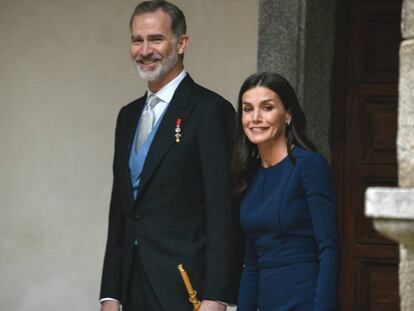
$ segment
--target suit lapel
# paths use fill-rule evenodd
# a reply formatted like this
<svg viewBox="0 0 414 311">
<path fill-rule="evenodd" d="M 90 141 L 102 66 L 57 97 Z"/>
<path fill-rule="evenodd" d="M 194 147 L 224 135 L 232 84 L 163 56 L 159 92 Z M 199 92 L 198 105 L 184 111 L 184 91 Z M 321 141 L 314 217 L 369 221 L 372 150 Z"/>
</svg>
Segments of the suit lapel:
<svg viewBox="0 0 414 311">
<path fill-rule="evenodd" d="M 130 207 L 132 208 L 127 210 L 132 210 L 134 203 L 131 184 L 131 179 L 129 167 L 129 159 L 132 145 L 139 119 L 146 100 L 146 94 L 144 96 L 138 99 L 132 104 L 131 108 L 131 112 L 125 114 L 125 128 L 122 132 L 124 136 L 123 143 L 121 150 L 124 150 L 124 154 L 121 155 L 122 159 L 122 166 L 121 172 L 124 172 L 122 178 L 121 177 L 122 187 L 121 185 L 122 196 L 125 200 L 126 206 Z"/>
<path fill-rule="evenodd" d="M 152 143 L 147 156 L 144 166 L 138 191 L 138 198 L 141 198 L 143 190 L 157 167 L 158 166 L 168 150 L 175 142 L 175 133 L 176 123 L 178 118 L 182 118 L 182 128 L 184 128 L 189 114 L 193 106 L 189 101 L 189 94 L 194 83 L 192 79 L 187 75 L 178 87 L 169 105 Z"/>
</svg>

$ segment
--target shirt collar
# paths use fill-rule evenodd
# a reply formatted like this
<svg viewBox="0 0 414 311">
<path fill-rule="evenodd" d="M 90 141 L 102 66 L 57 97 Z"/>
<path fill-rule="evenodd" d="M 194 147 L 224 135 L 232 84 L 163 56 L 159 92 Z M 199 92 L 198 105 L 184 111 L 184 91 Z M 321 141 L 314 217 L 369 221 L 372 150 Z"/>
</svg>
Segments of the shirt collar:
<svg viewBox="0 0 414 311">
<path fill-rule="evenodd" d="M 179 75 L 178 75 L 171 81 L 154 94 L 164 102 L 169 103 L 171 100 L 177 88 L 183 79 L 186 77 L 187 73 L 185 69 L 183 69 Z M 155 93 L 151 92 L 148 88 L 147 93 L 147 99 L 149 95 L 153 94 Z"/>
</svg>

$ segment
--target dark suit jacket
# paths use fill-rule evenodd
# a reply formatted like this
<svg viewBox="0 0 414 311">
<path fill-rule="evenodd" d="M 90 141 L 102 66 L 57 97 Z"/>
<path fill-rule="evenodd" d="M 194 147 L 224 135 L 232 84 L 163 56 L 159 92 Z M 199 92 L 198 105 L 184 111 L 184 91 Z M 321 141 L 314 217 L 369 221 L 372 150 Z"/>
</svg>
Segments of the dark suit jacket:
<svg viewBox="0 0 414 311">
<path fill-rule="evenodd" d="M 200 298 L 235 303 L 237 294 L 241 264 L 238 210 L 231 196 L 231 182 L 229 167 L 233 136 L 234 110 L 229 102 L 218 95 L 198 85 L 187 75 L 177 89 L 169 105 L 151 146 L 143 169 L 137 202 L 133 201 L 128 164 L 129 154 L 138 120 L 145 102 L 145 96 L 122 108 L 118 117 L 115 138 L 115 151 L 113 169 L 114 179 L 110 206 L 108 236 L 102 276 L 101 297 L 109 297 L 124 301 L 131 268 L 134 240 L 137 236 L 143 265 L 152 286 L 165 310 L 185 310 L 189 304 L 185 288 L 176 267 L 178 263 L 183 263 Z M 182 137 L 179 143 L 175 142 L 175 130 L 178 117 L 182 119 Z"/>
</svg>

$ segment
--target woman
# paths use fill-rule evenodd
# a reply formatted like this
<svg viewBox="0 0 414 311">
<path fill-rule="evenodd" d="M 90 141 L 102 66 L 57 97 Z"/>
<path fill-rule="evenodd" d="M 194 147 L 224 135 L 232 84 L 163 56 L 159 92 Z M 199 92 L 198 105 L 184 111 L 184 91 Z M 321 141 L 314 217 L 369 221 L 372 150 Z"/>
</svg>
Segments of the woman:
<svg viewBox="0 0 414 311">
<path fill-rule="evenodd" d="M 329 168 L 324 158 L 316 152 L 314 147 L 305 134 L 305 118 L 293 89 L 283 76 L 273 73 L 259 73 L 251 76 L 244 82 L 239 93 L 236 132 L 236 141 L 232 166 L 237 193 L 242 198 L 240 210 L 240 221 L 246 235 L 246 244 L 245 263 L 239 292 L 238 311 L 281 311 L 335 310 L 338 272 L 338 239 L 335 202 Z"/>
</svg>

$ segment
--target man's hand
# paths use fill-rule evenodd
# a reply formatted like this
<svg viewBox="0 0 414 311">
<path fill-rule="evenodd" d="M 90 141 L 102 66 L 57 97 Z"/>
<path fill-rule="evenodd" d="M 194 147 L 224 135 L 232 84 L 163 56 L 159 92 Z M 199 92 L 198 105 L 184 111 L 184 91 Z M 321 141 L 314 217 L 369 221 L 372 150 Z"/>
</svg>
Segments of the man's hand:
<svg viewBox="0 0 414 311">
<path fill-rule="evenodd" d="M 120 311 L 120 303 L 118 301 L 106 300 L 108 301 L 103 301 L 101 305 L 101 311 Z"/>
<path fill-rule="evenodd" d="M 226 310 L 226 306 L 223 304 L 215 301 L 207 300 L 203 300 L 201 303 L 201 305 L 199 311 L 224 311 Z"/>
</svg>

